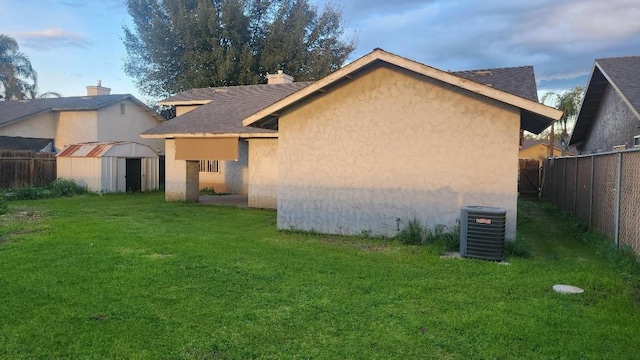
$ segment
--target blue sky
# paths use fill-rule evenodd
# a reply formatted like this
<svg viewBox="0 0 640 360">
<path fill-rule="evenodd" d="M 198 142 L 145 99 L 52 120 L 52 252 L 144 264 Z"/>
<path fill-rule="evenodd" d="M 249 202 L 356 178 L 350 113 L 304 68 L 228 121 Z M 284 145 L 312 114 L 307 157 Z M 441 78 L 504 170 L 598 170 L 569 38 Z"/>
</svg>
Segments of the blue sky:
<svg viewBox="0 0 640 360">
<path fill-rule="evenodd" d="M 640 0 L 530 0 L 526 1 L 510 0 L 479 1 L 471 0 L 344 0 L 336 2 L 342 7 L 347 33 L 358 37 L 357 48 L 351 59 L 355 59 L 378 47 L 443 70 L 461 70 L 530 65 L 534 65 L 539 92 L 564 90 L 578 85 L 585 86 L 595 58 L 640 55 Z M 115 93 L 131 93 L 145 101 L 133 83 L 122 70 L 125 51 L 122 41 L 122 26 L 131 21 L 122 0 L 0 0 L 0 32 L 14 37 L 39 74 L 40 91 L 59 91 L 65 96 L 84 95 L 86 85 L 95 85 L 98 78 Z M 315 0 L 321 8 L 324 0 Z"/>
</svg>

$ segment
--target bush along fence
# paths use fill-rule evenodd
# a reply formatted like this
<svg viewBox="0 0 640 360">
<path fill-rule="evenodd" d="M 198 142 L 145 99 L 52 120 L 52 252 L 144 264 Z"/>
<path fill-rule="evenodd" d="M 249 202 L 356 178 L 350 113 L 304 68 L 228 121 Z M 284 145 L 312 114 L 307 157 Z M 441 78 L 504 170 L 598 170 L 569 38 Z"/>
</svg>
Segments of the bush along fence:
<svg viewBox="0 0 640 360">
<path fill-rule="evenodd" d="M 621 152 L 597 154 L 585 156 L 553 158 L 546 160 L 544 167 L 543 197 L 550 200 L 564 211 L 569 212 L 589 225 L 590 228 L 614 239 L 616 246 L 620 247 L 627 246 L 633 249 L 636 254 L 640 255 L 640 148 Z"/>
<path fill-rule="evenodd" d="M 30 151 L 0 150 L 0 188 L 16 188 L 26 186 L 46 186 L 56 179 L 56 161 L 55 154 Z"/>
</svg>

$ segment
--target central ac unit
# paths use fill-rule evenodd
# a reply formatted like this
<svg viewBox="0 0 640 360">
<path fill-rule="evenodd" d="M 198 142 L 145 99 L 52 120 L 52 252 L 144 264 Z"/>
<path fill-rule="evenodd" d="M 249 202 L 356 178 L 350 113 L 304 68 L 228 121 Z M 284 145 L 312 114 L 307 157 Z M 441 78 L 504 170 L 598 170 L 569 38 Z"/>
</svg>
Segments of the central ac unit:
<svg viewBox="0 0 640 360">
<path fill-rule="evenodd" d="M 499 261 L 503 259 L 504 254 L 506 211 L 500 208 L 483 206 L 470 206 L 462 208 L 461 218 L 460 245 L 461 256 L 477 258 L 489 260 Z"/>
</svg>

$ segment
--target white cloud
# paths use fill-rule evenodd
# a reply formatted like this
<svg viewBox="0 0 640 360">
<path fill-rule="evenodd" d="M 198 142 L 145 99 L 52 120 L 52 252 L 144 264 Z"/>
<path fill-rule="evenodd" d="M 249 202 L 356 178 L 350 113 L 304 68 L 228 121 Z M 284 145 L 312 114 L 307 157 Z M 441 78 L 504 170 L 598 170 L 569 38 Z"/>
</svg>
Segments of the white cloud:
<svg viewBox="0 0 640 360">
<path fill-rule="evenodd" d="M 82 35 L 66 31 L 59 28 L 54 28 L 41 31 L 21 32 L 16 32 L 12 34 L 22 46 L 37 50 L 44 51 L 62 47 L 67 47 L 86 48 L 92 45 L 91 41 Z"/>
</svg>

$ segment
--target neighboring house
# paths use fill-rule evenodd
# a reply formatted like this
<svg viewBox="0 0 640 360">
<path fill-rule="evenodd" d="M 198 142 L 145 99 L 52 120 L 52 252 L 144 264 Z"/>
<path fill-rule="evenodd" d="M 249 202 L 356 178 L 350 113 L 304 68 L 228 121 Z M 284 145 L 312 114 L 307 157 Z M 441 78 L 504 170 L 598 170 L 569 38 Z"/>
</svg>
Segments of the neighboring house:
<svg viewBox="0 0 640 360">
<path fill-rule="evenodd" d="M 640 144 L 640 71 L 640 56 L 623 57 L 599 59 L 596 60 L 589 80 L 583 102 L 573 130 L 569 145 L 576 146 L 580 154 L 589 154 L 629 148 Z"/>
<path fill-rule="evenodd" d="M 87 96 L 22 100 L 0 101 L 0 136 L 21 137 L 45 139 L 54 139 L 54 144 L 57 150 L 61 150 L 68 145 L 92 141 L 132 141 L 139 142 L 151 147 L 159 155 L 164 155 L 164 141 L 155 139 L 141 139 L 139 134 L 144 131 L 160 124 L 164 121 L 151 109 L 130 94 L 110 95 L 110 89 L 103 87 L 98 82 L 98 86 L 87 86 Z"/>
<path fill-rule="evenodd" d="M 248 166 L 250 156 L 249 149 L 253 150 L 252 156 L 259 156 L 262 151 L 272 152 L 271 147 L 261 145 L 277 139 L 277 131 L 243 127 L 242 120 L 246 117 L 298 90 L 309 84 L 308 82 L 294 82 L 290 76 L 280 73 L 270 75 L 268 84 L 195 89 L 183 92 L 160 102 L 157 104 L 175 106 L 177 117 L 143 133 L 142 138 L 166 140 L 166 179 L 165 192 L 167 200 L 181 200 L 198 201 L 198 188 L 212 188 L 217 192 L 225 192 L 247 194 L 251 173 Z M 252 207 L 276 208 L 275 197 L 251 202 Z M 187 172 L 191 174 L 189 182 L 198 186 L 187 189 Z M 255 183 L 267 180 L 261 176 L 253 176 Z M 271 166 L 275 168 L 276 164 L 266 165 L 266 161 L 262 166 Z"/>
<path fill-rule="evenodd" d="M 532 67 L 484 70 L 455 73 L 446 72 L 377 49 L 318 81 L 263 104 L 261 109 L 235 117 L 265 138 L 249 140 L 248 173 L 248 193 L 250 207 L 264 199 L 277 204 L 279 229 L 315 230 L 323 233 L 392 235 L 414 218 L 429 226 L 441 224 L 453 227 L 460 216 L 461 207 L 472 205 L 496 206 L 507 210 L 507 239 L 515 238 L 519 139 L 522 130 L 539 133 L 561 117 L 561 112 L 538 103 Z M 190 200 L 198 186 L 197 160 L 203 159 L 199 151 L 209 156 L 199 142 L 207 133 L 192 129 L 194 121 L 172 131 L 146 132 L 143 136 L 164 136 L 169 139 L 167 145 L 167 190 L 179 196 L 166 195 L 168 200 Z M 203 116 L 199 125 L 214 122 L 219 118 Z M 194 138 L 177 142 L 185 134 Z M 215 106 L 215 99 L 206 106 Z M 169 186 L 170 175 L 175 183 Z M 175 168 L 169 169 L 170 160 Z"/>
<path fill-rule="evenodd" d="M 120 141 L 110 141 L 108 142 L 92 142 L 70 145 L 57 154 L 57 171 L 58 177 L 73 179 L 80 185 L 94 192 L 124 192 L 129 191 L 133 192 L 157 189 L 159 185 L 159 158 L 155 151 L 149 147 L 136 142 Z"/>
<path fill-rule="evenodd" d="M 520 159 L 533 159 L 538 160 L 540 163 L 549 157 L 549 140 L 524 139 L 523 143 L 520 149 L 518 157 Z M 567 150 L 563 156 L 562 151 L 562 145 L 559 140 L 555 140 L 553 151 L 553 157 L 566 156 L 571 156 L 575 155 L 575 150 L 571 149 Z"/>
<path fill-rule="evenodd" d="M 53 139 L 41 138 L 37 138 L 5 136 L 0 136 L 0 150 L 23 150 L 41 152 L 53 152 L 55 148 Z"/>
</svg>

